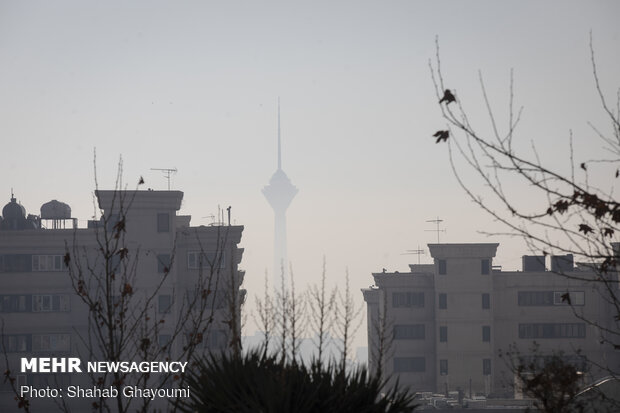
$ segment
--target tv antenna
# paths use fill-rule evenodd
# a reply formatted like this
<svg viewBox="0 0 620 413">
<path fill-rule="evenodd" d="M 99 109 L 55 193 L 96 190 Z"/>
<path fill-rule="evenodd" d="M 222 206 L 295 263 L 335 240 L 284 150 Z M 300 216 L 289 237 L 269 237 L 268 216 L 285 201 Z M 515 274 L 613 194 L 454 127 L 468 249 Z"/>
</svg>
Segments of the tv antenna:
<svg viewBox="0 0 620 413">
<path fill-rule="evenodd" d="M 443 220 L 438 217 L 435 219 L 425 221 L 428 222 L 435 223 L 436 225 L 436 229 L 430 230 L 426 230 L 424 231 L 431 232 L 436 232 L 437 234 L 437 242 L 439 245 L 440 241 L 440 232 L 446 232 L 446 230 L 444 229 L 440 230 L 439 227 L 441 222 L 443 222 Z"/>
<path fill-rule="evenodd" d="M 418 249 L 412 250 L 406 250 L 406 252 L 400 255 L 417 255 L 418 257 L 418 266 L 420 263 L 420 255 L 426 254 L 425 253 L 425 252 L 422 248 L 421 250 L 418 244 Z"/>
<path fill-rule="evenodd" d="M 170 190 L 170 184 L 171 176 L 172 174 L 177 172 L 177 169 L 175 168 L 150 168 L 151 170 L 155 170 L 162 171 L 162 172 L 167 180 L 168 186 L 168 190 Z"/>
</svg>

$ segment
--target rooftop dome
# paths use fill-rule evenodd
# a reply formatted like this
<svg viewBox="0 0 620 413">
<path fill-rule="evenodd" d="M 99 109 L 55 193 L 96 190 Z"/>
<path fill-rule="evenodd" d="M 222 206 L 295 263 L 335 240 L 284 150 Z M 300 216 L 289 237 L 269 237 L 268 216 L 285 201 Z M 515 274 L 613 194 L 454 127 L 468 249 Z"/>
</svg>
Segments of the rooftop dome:
<svg viewBox="0 0 620 413">
<path fill-rule="evenodd" d="M 2 212 L 3 218 L 0 222 L 0 230 L 12 230 L 35 229 L 40 228 L 39 219 L 38 217 L 30 215 L 26 218 L 26 212 L 24 207 L 17 203 L 16 199 L 12 196 L 10 202 L 4 206 Z"/>
<path fill-rule="evenodd" d="M 4 220 L 15 219 L 24 219 L 26 216 L 26 212 L 24 207 L 16 202 L 16 198 L 12 197 L 10 202 L 4 206 L 2 213 Z"/>
</svg>

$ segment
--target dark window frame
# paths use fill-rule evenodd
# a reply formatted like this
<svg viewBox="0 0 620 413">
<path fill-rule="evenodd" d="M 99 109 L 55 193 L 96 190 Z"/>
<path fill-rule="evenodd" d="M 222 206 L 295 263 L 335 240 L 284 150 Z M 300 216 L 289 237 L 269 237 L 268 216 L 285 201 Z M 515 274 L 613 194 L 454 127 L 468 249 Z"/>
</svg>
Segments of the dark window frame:
<svg viewBox="0 0 620 413">
<path fill-rule="evenodd" d="M 488 293 L 482 293 L 482 309 L 490 309 L 490 294 Z"/>
<path fill-rule="evenodd" d="M 187 270 L 206 270 L 208 271 L 226 268 L 226 258 L 227 256 L 226 251 L 203 251 L 193 250 L 187 252 Z"/>
<path fill-rule="evenodd" d="M 486 358 L 481 361 L 483 361 L 482 368 L 483 375 L 486 376 L 491 375 L 491 359 Z"/>
<path fill-rule="evenodd" d="M 158 295 L 158 313 L 163 314 L 167 314 L 171 313 L 172 305 L 172 295 L 168 294 L 160 294 L 162 295 Z"/>
<path fill-rule="evenodd" d="M 424 292 L 414 291 L 404 291 L 399 292 L 392 292 L 392 308 L 425 308 L 425 296 Z"/>
<path fill-rule="evenodd" d="M 158 337 L 158 344 L 161 349 L 166 348 L 169 352 L 172 342 L 172 335 L 170 334 L 159 334 Z"/>
<path fill-rule="evenodd" d="M 393 360 L 393 371 L 399 373 L 422 373 L 426 372 L 426 361 L 425 357 L 395 357 Z"/>
<path fill-rule="evenodd" d="M 393 326 L 393 340 L 425 340 L 425 324 L 399 324 Z"/>
<path fill-rule="evenodd" d="M 585 306 L 585 291 L 580 290 L 574 291 L 541 290 L 539 291 L 518 291 L 517 296 L 517 302 L 518 306 L 525 307 L 559 306 L 565 306 L 569 305 L 567 301 L 561 298 L 566 294 L 569 294 L 572 306 Z"/>
<path fill-rule="evenodd" d="M 440 326 L 439 329 L 439 342 L 447 342 L 448 340 L 448 327 L 446 326 Z"/>
<path fill-rule="evenodd" d="M 489 326 L 482 326 L 482 341 L 485 342 L 490 342 L 491 340 L 491 327 Z"/>
<path fill-rule="evenodd" d="M 443 375 L 448 375 L 448 360 L 446 359 L 440 359 L 439 362 L 439 369 L 440 375 L 445 376 Z"/>
<path fill-rule="evenodd" d="M 166 233 L 170 232 L 170 213 L 168 212 L 159 212 L 161 213 L 157 213 L 157 232 L 160 233 Z"/>
<path fill-rule="evenodd" d="M 490 259 L 482 259 L 481 262 L 481 275 L 489 275 L 491 271 L 491 263 Z"/>
<path fill-rule="evenodd" d="M 439 293 L 438 296 L 438 309 L 447 309 L 447 294 L 445 293 Z"/>
<path fill-rule="evenodd" d="M 447 261 L 444 259 L 438 259 L 438 274 L 441 275 L 447 275 Z"/>
<path fill-rule="evenodd" d="M 586 338 L 586 327 L 585 323 L 520 323 L 518 326 L 518 335 L 520 339 L 554 339 L 577 338 Z"/>
<path fill-rule="evenodd" d="M 166 273 L 165 269 L 168 269 L 168 273 L 170 272 L 172 263 L 172 259 L 170 254 L 159 254 L 156 256 L 157 262 L 157 272 L 161 274 Z"/>
</svg>

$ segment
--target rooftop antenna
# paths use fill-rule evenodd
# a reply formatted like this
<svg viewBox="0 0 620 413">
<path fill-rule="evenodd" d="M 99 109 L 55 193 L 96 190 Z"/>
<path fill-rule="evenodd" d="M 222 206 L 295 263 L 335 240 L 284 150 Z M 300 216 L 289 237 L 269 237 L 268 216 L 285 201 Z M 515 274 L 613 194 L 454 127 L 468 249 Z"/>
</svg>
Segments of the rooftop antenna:
<svg viewBox="0 0 620 413">
<path fill-rule="evenodd" d="M 201 218 L 210 218 L 212 222 L 210 223 L 212 224 L 209 224 L 213 226 L 215 222 L 215 215 L 213 214 L 209 214 L 211 215 L 204 216 Z"/>
<path fill-rule="evenodd" d="M 155 170 L 162 171 L 164 175 L 167 180 L 168 186 L 168 190 L 170 190 L 170 184 L 171 176 L 172 174 L 177 172 L 177 169 L 175 168 L 150 168 L 151 170 Z"/>
<path fill-rule="evenodd" d="M 445 229 L 441 230 L 439 228 L 441 222 L 443 222 L 443 220 L 438 217 L 436 219 L 432 220 L 428 220 L 425 222 L 431 222 L 436 224 L 436 229 L 432 230 L 426 230 L 424 231 L 431 232 L 437 232 L 437 242 L 439 245 L 440 241 L 440 232 L 446 232 L 446 230 Z"/>
<path fill-rule="evenodd" d="M 406 250 L 406 252 L 400 255 L 417 255 L 418 257 L 418 266 L 420 263 L 420 255 L 426 254 L 425 253 L 425 251 L 419 248 L 421 247 L 418 244 L 418 249 L 412 250 Z"/>
<path fill-rule="evenodd" d="M 277 117 L 278 125 L 278 170 L 282 169 L 281 168 L 281 143 L 280 122 L 280 97 L 278 97 L 278 114 L 277 112 L 278 119 Z"/>
</svg>

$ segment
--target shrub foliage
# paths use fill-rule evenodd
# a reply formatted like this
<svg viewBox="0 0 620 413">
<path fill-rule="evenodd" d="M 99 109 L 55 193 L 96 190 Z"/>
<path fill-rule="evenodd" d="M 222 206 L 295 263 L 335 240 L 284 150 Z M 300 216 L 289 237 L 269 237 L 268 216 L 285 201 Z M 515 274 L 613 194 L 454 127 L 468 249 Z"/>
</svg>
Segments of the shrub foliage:
<svg viewBox="0 0 620 413">
<path fill-rule="evenodd" d="M 189 374 L 188 381 L 191 391 L 191 395 L 182 408 L 186 412 L 229 412 L 233 413 L 280 412 L 362 413 L 381 412 L 389 413 L 410 412 L 414 410 L 413 396 L 396 385 L 388 389 L 385 382 L 369 373 L 365 368 L 359 368 L 349 371 L 340 363 L 323 364 L 317 361 L 308 366 L 294 362 L 282 362 L 278 355 L 268 355 L 258 351 L 252 351 L 240 358 L 229 354 L 209 355 L 199 360 L 196 367 Z"/>
</svg>

